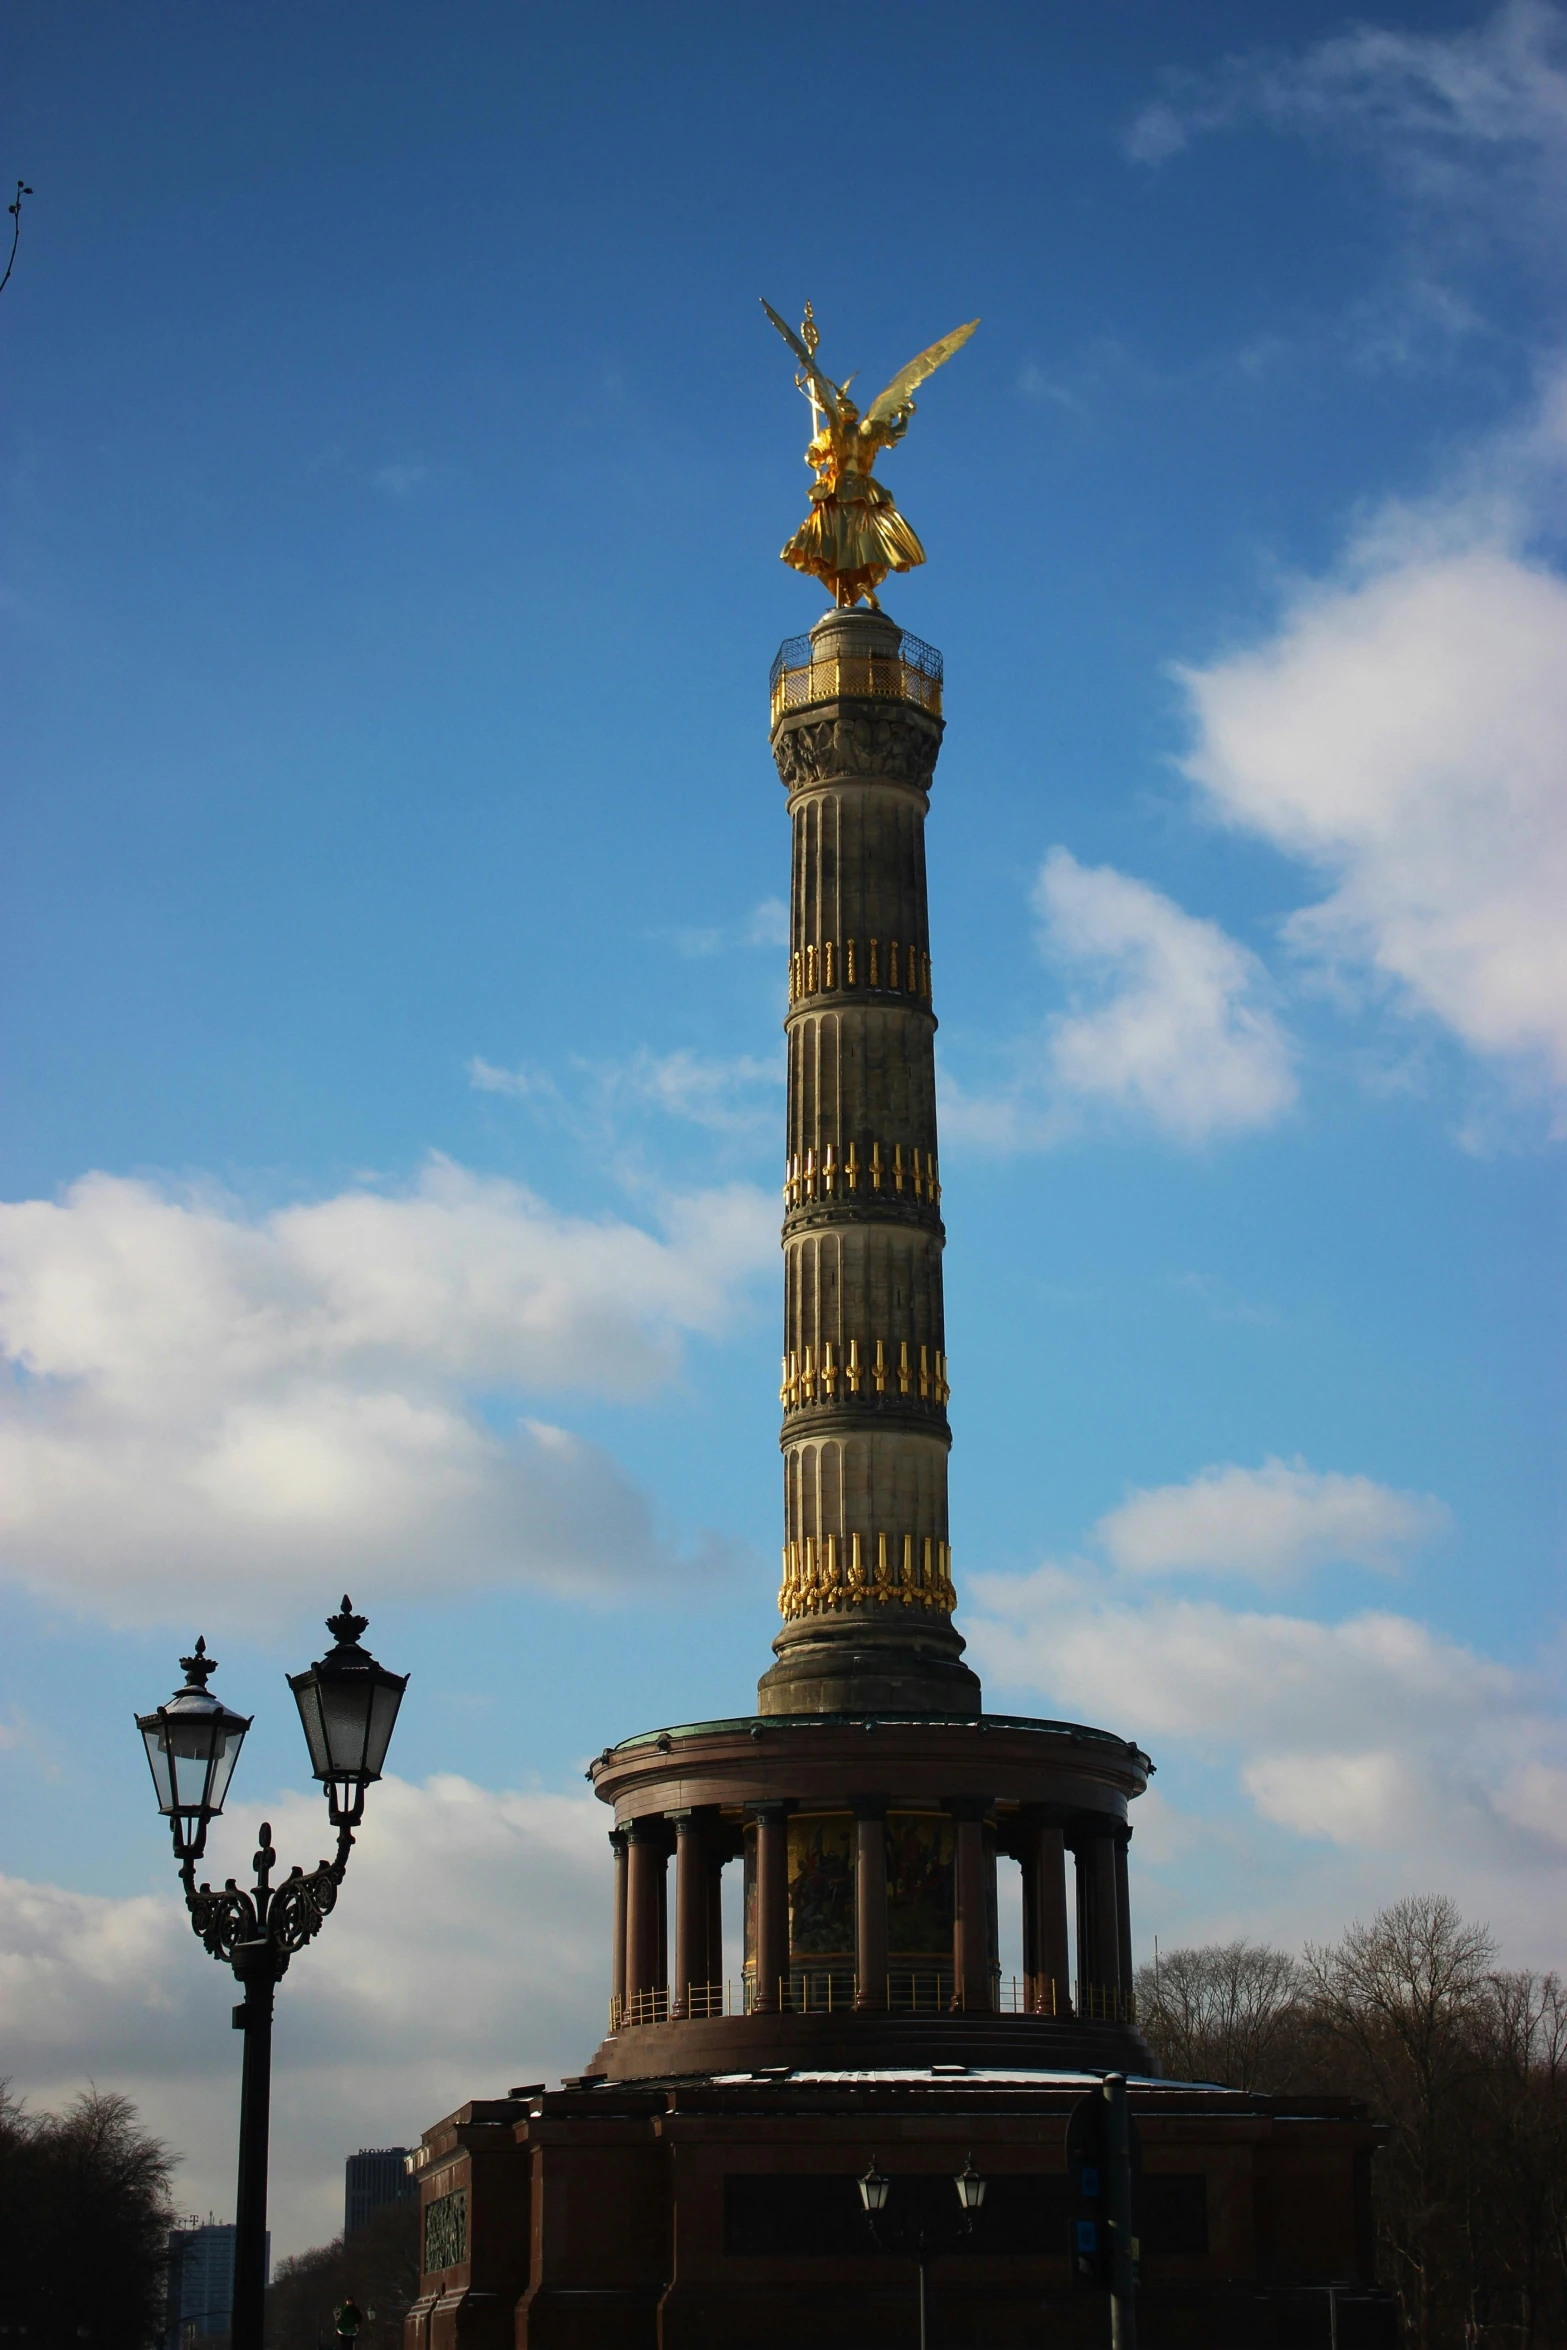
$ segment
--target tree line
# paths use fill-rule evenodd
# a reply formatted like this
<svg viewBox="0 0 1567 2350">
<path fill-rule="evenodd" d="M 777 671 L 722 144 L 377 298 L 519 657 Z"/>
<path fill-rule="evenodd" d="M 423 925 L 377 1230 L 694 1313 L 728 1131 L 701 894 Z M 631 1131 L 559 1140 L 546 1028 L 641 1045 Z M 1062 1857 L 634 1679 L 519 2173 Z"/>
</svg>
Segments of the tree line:
<svg viewBox="0 0 1567 2350">
<path fill-rule="evenodd" d="M 31 2114 L 0 2085 L 0 2323 L 35 2346 L 90 2343 L 92 2350 L 143 2350 L 162 2339 L 170 2211 L 169 2190 L 175 2156 L 139 2125 L 134 2108 L 125 2097 L 88 2089 L 62 2114 Z"/>
<path fill-rule="evenodd" d="M 1401 1899 L 1326 1947 L 1308 1944 L 1301 1958 L 1248 1940 L 1173 1951 L 1137 1971 L 1139 2025 L 1166 2075 L 1261 2091 L 1353 2095 L 1389 2125 L 1389 2140 L 1372 2168 L 1380 2277 L 1403 2304 L 1408 2338 L 1422 2350 L 1457 2350 L 1482 2344 L 1534 2350 L 1567 2342 L 1567 1990 L 1556 1974 L 1502 1969 L 1489 1931 L 1466 1920 L 1445 1896 Z"/>
<path fill-rule="evenodd" d="M 404 2316 L 417 2295 L 419 2282 L 419 2201 L 411 2197 L 384 2207 L 351 2235 L 281 2262 L 267 2297 L 266 2339 L 269 2350 L 330 2350 L 337 2340 L 332 2313 L 347 2300 L 355 2301 L 364 2319 L 357 2337 L 358 2350 L 401 2350 Z"/>
</svg>

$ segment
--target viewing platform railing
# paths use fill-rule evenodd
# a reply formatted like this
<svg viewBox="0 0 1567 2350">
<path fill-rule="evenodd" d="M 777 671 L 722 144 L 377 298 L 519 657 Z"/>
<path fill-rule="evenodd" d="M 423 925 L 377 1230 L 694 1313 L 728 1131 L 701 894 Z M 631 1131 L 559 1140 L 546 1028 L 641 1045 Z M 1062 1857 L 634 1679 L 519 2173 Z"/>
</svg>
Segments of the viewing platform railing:
<svg viewBox="0 0 1567 2350">
<path fill-rule="evenodd" d="M 774 659 L 770 676 L 771 725 L 775 725 L 785 713 L 844 696 L 905 701 L 941 716 L 944 665 L 940 651 L 906 632 L 896 654 L 817 658 L 808 634 L 785 640 Z"/>
<path fill-rule="evenodd" d="M 1054 1979 L 1040 1986 L 1014 1977 L 993 1976 L 988 1998 L 968 1996 L 948 1969 L 896 1969 L 886 1977 L 882 2006 L 887 2013 L 936 2016 L 957 2013 L 986 2013 L 1111 2023 L 1137 2023 L 1136 1996 L 1117 1987 L 1078 1981 L 1075 2009 Z M 689 1984 L 681 2002 L 665 1986 L 638 1992 L 624 2002 L 610 2002 L 609 2028 L 611 2033 L 648 2024 L 742 2016 L 756 2012 L 754 1978 L 748 1975 L 738 1980 Z M 845 2013 L 855 2009 L 859 1982 L 848 1970 L 823 1967 L 797 1971 L 777 1984 L 776 2008 L 780 2012 L 803 2014 Z"/>
</svg>

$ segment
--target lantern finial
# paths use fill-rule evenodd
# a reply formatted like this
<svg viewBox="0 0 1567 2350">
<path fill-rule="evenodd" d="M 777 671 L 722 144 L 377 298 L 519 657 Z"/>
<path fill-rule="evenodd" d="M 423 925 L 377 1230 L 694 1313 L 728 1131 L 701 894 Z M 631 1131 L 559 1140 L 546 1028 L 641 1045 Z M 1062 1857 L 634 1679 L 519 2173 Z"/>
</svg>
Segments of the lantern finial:
<svg viewBox="0 0 1567 2350">
<path fill-rule="evenodd" d="M 355 1644 L 368 1625 L 368 1617 L 354 1612 L 350 1596 L 345 1593 L 342 1600 L 341 1611 L 326 1620 L 327 1626 L 339 1644 L 345 1646 Z"/>
<path fill-rule="evenodd" d="M 204 1636 L 198 1636 L 193 1654 L 179 1659 L 180 1666 L 186 1675 L 186 1687 L 205 1691 L 208 1678 L 217 1668 L 218 1660 L 207 1656 Z"/>
</svg>

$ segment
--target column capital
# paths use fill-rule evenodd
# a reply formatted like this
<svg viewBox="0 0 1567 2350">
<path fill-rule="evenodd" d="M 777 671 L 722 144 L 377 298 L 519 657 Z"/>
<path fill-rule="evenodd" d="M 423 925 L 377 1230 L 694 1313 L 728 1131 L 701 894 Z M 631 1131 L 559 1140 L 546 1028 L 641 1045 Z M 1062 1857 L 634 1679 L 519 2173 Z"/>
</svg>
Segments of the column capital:
<svg viewBox="0 0 1567 2350">
<path fill-rule="evenodd" d="M 979 1795 L 958 1795 L 944 1798 L 942 1807 L 950 1817 L 957 1821 L 983 1821 L 992 1813 L 995 1798 Z"/>
<path fill-rule="evenodd" d="M 798 1807 L 793 1799 L 783 1798 L 766 1798 L 749 1801 L 744 1805 L 745 1817 L 757 1821 L 780 1821 L 786 1818 Z"/>
<path fill-rule="evenodd" d="M 851 1811 L 856 1820 L 868 1820 L 885 1819 L 891 1807 L 891 1797 L 885 1794 L 857 1794 L 849 1798 Z"/>
<path fill-rule="evenodd" d="M 1081 1846 L 1101 1841 L 1121 1841 L 1129 1838 L 1130 1830 L 1125 1820 L 1112 1813 L 1095 1811 L 1077 1811 L 1063 1815 L 1063 1830 L 1068 1848 L 1077 1852 Z"/>
<path fill-rule="evenodd" d="M 1042 1802 L 1019 1804 L 1017 1816 L 1020 1825 L 1029 1828 L 1045 1828 L 1063 1831 L 1070 1830 L 1082 1816 L 1071 1807 L 1061 1803 Z"/>
</svg>

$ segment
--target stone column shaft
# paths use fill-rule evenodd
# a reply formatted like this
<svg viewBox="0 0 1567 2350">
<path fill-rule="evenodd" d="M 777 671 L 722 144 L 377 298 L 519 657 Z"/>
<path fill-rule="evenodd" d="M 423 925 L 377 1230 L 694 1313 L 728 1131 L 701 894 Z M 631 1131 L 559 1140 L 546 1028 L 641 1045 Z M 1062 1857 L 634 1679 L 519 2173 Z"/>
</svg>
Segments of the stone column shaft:
<svg viewBox="0 0 1567 2350">
<path fill-rule="evenodd" d="M 722 1877 L 723 1863 L 721 1855 L 710 1847 L 707 1855 L 706 1874 L 707 1898 L 705 1980 L 710 1985 L 722 1985 L 724 1980 L 722 1894 Z"/>
<path fill-rule="evenodd" d="M 1064 1837 L 1060 1827 L 1039 1823 L 1031 1827 L 1024 1869 L 1025 1907 L 1025 1996 L 1031 2012 L 1067 2014 L 1071 2001 Z"/>
<path fill-rule="evenodd" d="M 856 1807 L 856 1863 L 855 1886 L 856 1945 L 856 2009 L 879 2011 L 887 2005 L 888 1937 L 885 1804 Z"/>
<path fill-rule="evenodd" d="M 1131 1831 L 1128 1827 L 1119 1832 L 1115 1840 L 1115 1866 L 1118 1936 L 1118 1966 L 1119 1986 L 1123 1999 L 1129 1999 L 1133 1994 L 1134 1980 L 1128 1877 L 1128 1853 Z"/>
<path fill-rule="evenodd" d="M 991 2003 L 989 1914 L 986 1849 L 983 1816 L 975 1810 L 957 1816 L 954 1833 L 954 1952 L 955 2002 L 970 2011 L 987 2011 Z"/>
<path fill-rule="evenodd" d="M 661 1944 L 665 1847 L 663 1820 L 656 1822 L 633 1822 L 629 1830 L 627 1854 L 626 1989 L 628 2003 L 639 1995 L 659 1988 L 664 1972 Z"/>
<path fill-rule="evenodd" d="M 614 1879 L 611 1986 L 611 2013 L 617 2027 L 624 2011 L 627 1983 L 627 1914 L 628 1880 L 627 1839 L 624 1831 L 617 1829 L 609 1833 L 614 1856 Z"/>
<path fill-rule="evenodd" d="M 757 1807 L 757 1841 L 756 1966 L 755 2005 L 759 2012 L 776 2012 L 780 2004 L 780 1985 L 787 1985 L 790 1961 L 788 1891 L 788 1821 L 783 1806 Z"/>
<path fill-rule="evenodd" d="M 705 1823 L 697 1813 L 676 1814 L 675 1964 L 670 2006 L 671 2016 L 683 2016 L 688 2012 L 690 1987 L 694 1985 L 705 1986 L 707 1979 L 708 1894 Z"/>
<path fill-rule="evenodd" d="M 1094 1941 L 1092 1979 L 1109 1992 L 1120 1988 L 1120 1935 L 1117 1896 L 1117 1862 L 1118 1840 L 1112 1832 L 1094 1836 L 1091 1847 L 1094 1888 Z"/>
<path fill-rule="evenodd" d="M 831 698 L 782 707 L 772 746 L 788 795 L 793 838 L 784 1209 L 785 1308 L 782 1359 L 784 1533 L 777 1660 L 758 1691 L 763 1713 L 869 1710 L 979 1712 L 980 1692 L 950 1621 L 954 1600 L 947 1505 L 948 1385 L 941 1275 L 942 1244 L 924 828 L 942 725 L 922 687 L 913 687 L 902 632 L 882 614 L 858 611 L 828 613 L 811 632 L 810 682 L 832 680 Z M 837 681 L 853 676 L 862 690 L 837 692 Z"/>
</svg>

